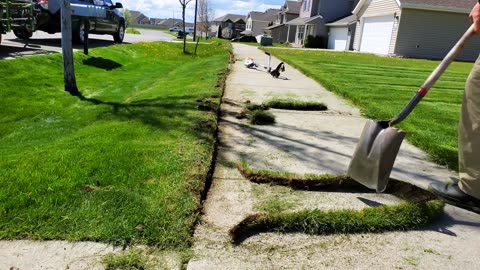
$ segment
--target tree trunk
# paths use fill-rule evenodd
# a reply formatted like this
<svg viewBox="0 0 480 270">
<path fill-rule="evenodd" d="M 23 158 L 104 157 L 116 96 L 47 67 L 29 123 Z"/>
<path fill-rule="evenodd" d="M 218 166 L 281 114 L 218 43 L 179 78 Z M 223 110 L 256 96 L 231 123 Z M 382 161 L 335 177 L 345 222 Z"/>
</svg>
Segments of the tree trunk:
<svg viewBox="0 0 480 270">
<path fill-rule="evenodd" d="M 62 46 L 63 64 L 64 70 L 64 90 L 75 96 L 79 95 L 80 93 L 77 88 L 75 74 L 74 70 L 73 53 L 72 45 L 71 12 L 70 0 L 62 0 L 61 13 L 61 26 L 62 38 L 61 42 Z"/>
</svg>

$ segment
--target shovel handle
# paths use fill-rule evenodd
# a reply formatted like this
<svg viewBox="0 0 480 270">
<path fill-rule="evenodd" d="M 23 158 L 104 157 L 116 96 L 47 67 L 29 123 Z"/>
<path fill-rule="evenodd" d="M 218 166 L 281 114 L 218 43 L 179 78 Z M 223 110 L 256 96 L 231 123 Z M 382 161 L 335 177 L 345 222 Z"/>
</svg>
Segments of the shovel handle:
<svg viewBox="0 0 480 270">
<path fill-rule="evenodd" d="M 398 124 L 405 119 L 422 99 L 445 71 L 448 67 L 455 59 L 460 52 L 465 46 L 468 41 L 475 35 L 473 24 L 460 39 L 441 62 L 424 83 L 419 89 L 409 102 L 403 109 L 394 119 L 389 122 L 389 126 L 392 126 Z"/>
</svg>

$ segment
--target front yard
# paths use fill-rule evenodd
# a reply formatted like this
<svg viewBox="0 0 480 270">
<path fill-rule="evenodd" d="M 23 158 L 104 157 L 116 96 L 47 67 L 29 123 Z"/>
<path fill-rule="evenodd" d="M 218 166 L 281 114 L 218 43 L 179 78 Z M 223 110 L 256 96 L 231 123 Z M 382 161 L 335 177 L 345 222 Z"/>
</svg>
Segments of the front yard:
<svg viewBox="0 0 480 270">
<path fill-rule="evenodd" d="M 181 249 L 189 246 L 200 203 L 200 195 L 204 188 L 214 148 L 214 133 L 217 123 L 215 110 L 198 110 L 202 102 L 212 107 L 219 103 L 222 88 L 218 81 L 226 73 L 229 46 L 215 41 L 211 45 L 199 45 L 197 57 L 182 54 L 182 44 L 164 43 L 143 43 L 131 45 L 119 45 L 91 50 L 90 56 L 75 53 L 75 65 L 78 86 L 85 98 L 74 97 L 63 91 L 62 59 L 60 55 L 39 56 L 0 61 L 0 191 L 0 239 L 52 239 L 89 240 L 120 244 L 146 244 L 165 249 Z"/>
<path fill-rule="evenodd" d="M 439 62 L 435 61 L 381 57 L 368 54 L 333 52 L 323 51 L 270 49 L 264 48 L 275 56 L 292 65 L 317 81 L 329 90 L 334 92 L 344 97 L 360 108 L 365 116 L 373 119 L 384 120 L 392 119 L 408 102 Z M 454 170 L 458 170 L 457 137 L 458 123 L 465 82 L 473 63 L 454 62 L 435 86 L 406 120 L 397 127 L 407 131 L 407 139 L 428 153 L 433 160 Z"/>
</svg>

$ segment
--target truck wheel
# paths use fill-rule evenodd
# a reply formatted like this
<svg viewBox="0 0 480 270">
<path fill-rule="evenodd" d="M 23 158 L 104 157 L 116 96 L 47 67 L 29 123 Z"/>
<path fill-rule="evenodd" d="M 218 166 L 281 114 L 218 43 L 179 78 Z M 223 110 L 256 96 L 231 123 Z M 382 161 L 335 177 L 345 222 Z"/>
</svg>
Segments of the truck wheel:
<svg viewBox="0 0 480 270">
<path fill-rule="evenodd" d="M 31 36 L 32 38 L 33 32 L 26 29 L 21 29 L 19 30 L 13 30 L 14 35 L 19 39 L 28 40 Z"/>
<path fill-rule="evenodd" d="M 125 32 L 125 28 L 123 23 L 120 23 L 118 30 L 115 34 L 113 34 L 114 41 L 117 43 L 122 43 L 124 38 Z"/>
<path fill-rule="evenodd" d="M 72 38 L 75 43 L 80 44 L 84 44 L 85 40 L 85 36 L 86 22 L 82 20 L 80 22 L 79 20 L 77 27 L 72 32 Z"/>
</svg>

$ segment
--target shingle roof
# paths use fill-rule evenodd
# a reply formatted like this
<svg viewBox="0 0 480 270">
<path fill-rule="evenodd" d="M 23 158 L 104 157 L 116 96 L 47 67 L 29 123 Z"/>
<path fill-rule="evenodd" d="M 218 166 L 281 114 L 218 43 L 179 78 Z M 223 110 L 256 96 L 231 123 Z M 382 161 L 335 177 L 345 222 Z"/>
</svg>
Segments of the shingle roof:
<svg viewBox="0 0 480 270">
<path fill-rule="evenodd" d="M 133 19 L 135 19 L 141 16 L 147 17 L 144 14 L 138 11 L 131 10 L 129 11 L 132 18 Z"/>
<path fill-rule="evenodd" d="M 252 21 L 265 21 L 269 22 L 271 21 L 275 21 L 277 17 L 277 14 L 282 10 L 278 9 L 269 9 L 264 12 L 253 11 L 249 13 L 249 14 L 252 19 Z"/>
<path fill-rule="evenodd" d="M 450 11 L 453 12 L 468 13 L 474 6 L 477 2 L 477 0 L 397 0 L 400 4 L 401 8 L 410 8 L 432 10 Z M 358 4 L 355 8 L 353 12 L 354 14 L 358 14 L 362 6 L 366 4 L 368 0 L 360 0 Z"/>
<path fill-rule="evenodd" d="M 313 17 L 298 18 L 291 20 L 287 22 L 286 23 L 286 24 L 291 25 L 303 25 L 308 24 L 308 23 L 323 17 L 324 16 L 318 15 L 317 15 Z"/>
<path fill-rule="evenodd" d="M 359 18 L 355 15 L 351 15 L 346 17 L 331 23 L 326 24 L 326 26 L 346 26 L 356 22 L 358 19 Z"/>
<path fill-rule="evenodd" d="M 426 6 L 439 7 L 451 8 L 460 9 L 472 9 L 477 2 L 477 0 L 400 0 L 401 4 L 409 4 Z"/>
<path fill-rule="evenodd" d="M 219 17 L 213 20 L 216 22 L 222 22 L 227 20 L 231 20 L 233 22 L 237 21 L 239 19 L 244 19 L 245 17 L 245 15 L 230 14 L 226 14 L 226 15 Z"/>
</svg>

